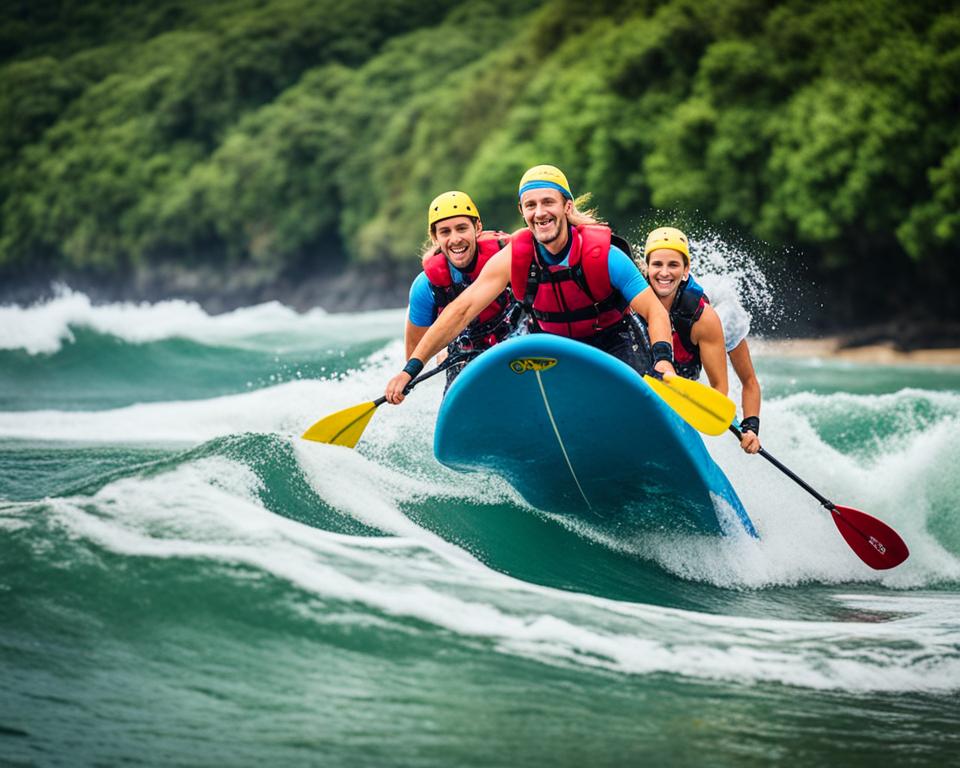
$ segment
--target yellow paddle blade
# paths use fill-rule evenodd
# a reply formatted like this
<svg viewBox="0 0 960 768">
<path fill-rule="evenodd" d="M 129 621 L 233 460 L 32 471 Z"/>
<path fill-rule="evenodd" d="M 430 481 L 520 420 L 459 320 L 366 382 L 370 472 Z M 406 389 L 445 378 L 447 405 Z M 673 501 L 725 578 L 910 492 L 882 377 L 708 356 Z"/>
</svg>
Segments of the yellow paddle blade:
<svg viewBox="0 0 960 768">
<path fill-rule="evenodd" d="M 685 421 L 700 432 L 710 435 L 720 435 L 728 429 L 735 417 L 736 407 L 733 401 L 718 391 L 699 382 L 675 376 L 668 381 L 660 380 L 648 374 L 643 378 L 651 388 Z"/>
<path fill-rule="evenodd" d="M 352 448 L 355 447 L 376 410 L 377 404 L 371 401 L 345 409 L 330 415 L 315 423 L 303 433 L 302 438 L 308 440 Z"/>
</svg>

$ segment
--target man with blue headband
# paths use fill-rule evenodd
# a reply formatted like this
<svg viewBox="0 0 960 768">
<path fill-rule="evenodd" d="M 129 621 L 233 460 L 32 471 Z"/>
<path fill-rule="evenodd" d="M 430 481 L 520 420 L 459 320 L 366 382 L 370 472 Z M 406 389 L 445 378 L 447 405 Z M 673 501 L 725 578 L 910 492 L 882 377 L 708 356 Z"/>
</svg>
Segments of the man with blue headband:
<svg viewBox="0 0 960 768">
<path fill-rule="evenodd" d="M 669 315 L 628 254 L 626 244 L 613 236 L 609 227 L 576 206 L 570 185 L 561 170 L 547 164 L 531 167 L 521 179 L 518 191 L 520 212 L 527 226 L 513 234 L 509 243 L 488 261 L 477 279 L 452 302 L 418 342 L 402 372 L 391 379 L 385 391 L 386 401 L 396 404 L 404 401 L 403 388 L 422 371 L 424 362 L 448 344 L 507 287 L 531 316 L 532 331 L 565 335 L 609 352 L 644 374 L 651 366 L 662 374 L 674 375 L 672 336 Z M 647 349 L 644 322 L 652 345 Z"/>
</svg>

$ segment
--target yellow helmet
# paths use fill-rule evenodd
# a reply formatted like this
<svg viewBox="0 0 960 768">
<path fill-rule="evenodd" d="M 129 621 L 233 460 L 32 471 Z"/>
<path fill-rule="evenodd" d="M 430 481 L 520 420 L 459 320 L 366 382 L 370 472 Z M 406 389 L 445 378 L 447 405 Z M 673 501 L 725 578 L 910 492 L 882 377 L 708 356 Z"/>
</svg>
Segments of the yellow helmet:
<svg viewBox="0 0 960 768">
<path fill-rule="evenodd" d="M 688 266 L 690 259 L 688 240 L 686 236 L 681 230 L 671 227 L 663 227 L 651 231 L 647 237 L 644 252 L 644 258 L 648 257 L 650 253 L 661 248 L 674 250 L 683 255 Z"/>
<path fill-rule="evenodd" d="M 469 195 L 460 191 L 448 191 L 437 196 L 430 204 L 428 211 L 428 234 L 433 234 L 433 225 L 441 220 L 457 216 L 467 216 L 476 219 L 480 218 L 479 211 Z"/>
<path fill-rule="evenodd" d="M 521 178 L 518 195 L 520 197 L 528 190 L 540 188 L 550 188 L 558 190 L 568 199 L 574 199 L 567 179 L 561 170 L 551 165 L 538 165 L 527 170 Z"/>
</svg>

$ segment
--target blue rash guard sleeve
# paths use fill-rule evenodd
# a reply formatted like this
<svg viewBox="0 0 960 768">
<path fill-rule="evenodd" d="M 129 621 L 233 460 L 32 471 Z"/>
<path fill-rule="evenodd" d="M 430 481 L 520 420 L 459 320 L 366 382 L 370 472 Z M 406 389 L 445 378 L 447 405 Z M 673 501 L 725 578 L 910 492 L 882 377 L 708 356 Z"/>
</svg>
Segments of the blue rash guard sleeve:
<svg viewBox="0 0 960 768">
<path fill-rule="evenodd" d="M 627 254 L 615 246 L 611 246 L 608 257 L 608 266 L 611 285 L 618 290 L 628 303 L 643 291 L 648 285 L 639 268 L 630 258 Z"/>
<path fill-rule="evenodd" d="M 411 324 L 420 327 L 430 327 L 438 315 L 434 296 L 425 273 L 421 272 L 414 280 L 410 288 L 409 299 L 408 318 Z"/>
<path fill-rule="evenodd" d="M 436 320 L 438 313 L 435 298 L 428 279 L 422 271 L 414 280 L 411 286 L 409 297 L 408 319 L 414 325 L 420 327 L 429 327 Z M 451 264 L 449 268 L 453 283 L 464 283 L 464 275 Z"/>
</svg>

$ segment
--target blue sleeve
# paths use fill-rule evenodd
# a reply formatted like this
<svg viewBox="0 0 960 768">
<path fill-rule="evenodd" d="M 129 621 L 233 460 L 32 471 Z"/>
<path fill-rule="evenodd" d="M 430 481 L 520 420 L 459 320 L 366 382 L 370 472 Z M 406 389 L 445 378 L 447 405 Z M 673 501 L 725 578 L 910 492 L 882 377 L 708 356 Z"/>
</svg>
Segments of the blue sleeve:
<svg viewBox="0 0 960 768">
<path fill-rule="evenodd" d="M 647 283 L 635 262 L 625 253 L 615 246 L 611 246 L 608 257 L 608 266 L 611 285 L 621 293 L 625 300 L 629 303 L 647 287 Z"/>
<path fill-rule="evenodd" d="M 435 321 L 437 314 L 434 296 L 425 273 L 421 272 L 412 283 L 409 296 L 408 318 L 412 325 L 422 327 L 429 327 Z"/>
</svg>

